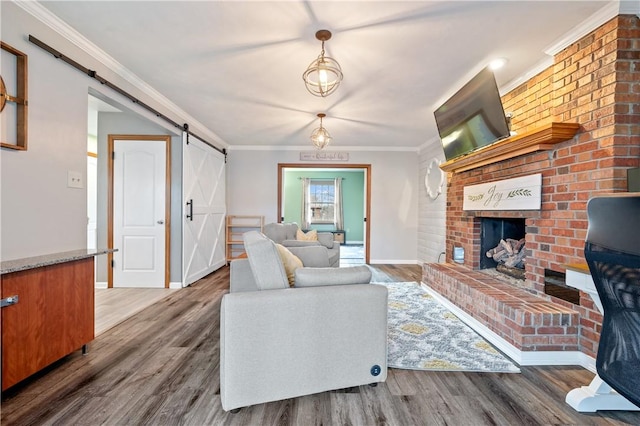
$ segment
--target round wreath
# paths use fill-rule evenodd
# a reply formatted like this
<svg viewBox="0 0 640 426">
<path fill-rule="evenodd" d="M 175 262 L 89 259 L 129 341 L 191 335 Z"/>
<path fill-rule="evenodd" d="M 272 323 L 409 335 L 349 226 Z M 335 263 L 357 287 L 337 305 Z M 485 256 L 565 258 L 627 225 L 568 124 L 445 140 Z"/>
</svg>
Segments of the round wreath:
<svg viewBox="0 0 640 426">
<path fill-rule="evenodd" d="M 427 195 L 433 200 L 434 200 L 441 194 L 443 185 L 444 185 L 445 175 L 440 168 L 441 161 L 434 158 L 429 164 L 425 178 L 425 187 L 427 191 Z"/>
</svg>

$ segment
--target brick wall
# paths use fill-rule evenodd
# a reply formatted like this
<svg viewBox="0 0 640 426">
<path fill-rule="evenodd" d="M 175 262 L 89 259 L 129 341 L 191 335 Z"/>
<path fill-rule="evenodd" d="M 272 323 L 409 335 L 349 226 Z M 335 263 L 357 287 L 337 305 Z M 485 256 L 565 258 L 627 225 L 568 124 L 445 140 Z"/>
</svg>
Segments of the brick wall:
<svg viewBox="0 0 640 426">
<path fill-rule="evenodd" d="M 465 266 L 475 269 L 479 268 L 480 217 L 526 217 L 526 244 L 528 252 L 524 289 L 539 295 L 544 295 L 544 269 L 564 272 L 564 264 L 584 263 L 583 250 L 587 226 L 586 203 L 594 194 L 626 191 L 626 169 L 640 166 L 640 23 L 636 15 L 622 15 L 613 19 L 556 55 L 552 66 L 504 96 L 503 103 L 506 112 L 513 112 L 512 129 L 522 133 L 551 122 L 577 122 L 582 126 L 574 139 L 557 145 L 555 150 L 530 154 L 465 172 L 450 174 L 448 179 L 446 228 L 447 238 L 447 261 L 452 261 L 453 246 L 465 247 Z M 464 186 L 516 177 L 542 172 L 542 209 L 535 212 L 465 212 L 461 209 Z M 566 307 L 572 307 L 580 313 L 580 350 L 595 357 L 601 317 L 586 294 L 582 294 L 580 306 L 547 296 L 552 301 Z"/>
</svg>

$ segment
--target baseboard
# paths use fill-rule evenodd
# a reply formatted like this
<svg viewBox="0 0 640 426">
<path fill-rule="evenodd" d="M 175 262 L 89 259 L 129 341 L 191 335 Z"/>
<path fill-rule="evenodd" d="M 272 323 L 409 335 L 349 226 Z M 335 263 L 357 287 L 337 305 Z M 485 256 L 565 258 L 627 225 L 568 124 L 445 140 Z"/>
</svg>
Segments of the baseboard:
<svg viewBox="0 0 640 426">
<path fill-rule="evenodd" d="M 183 288 L 183 286 L 181 282 L 170 282 L 169 288 L 172 289 L 179 289 Z M 108 288 L 107 283 L 108 282 L 96 282 L 95 284 L 95 288 L 100 289 L 104 289 Z"/>
<path fill-rule="evenodd" d="M 370 264 L 422 264 L 416 260 L 402 260 L 394 259 L 390 260 L 378 259 L 370 259 Z"/>
<path fill-rule="evenodd" d="M 461 320 L 515 362 L 521 366 L 566 365 L 578 365 L 595 373 L 595 359 L 579 351 L 521 351 L 460 308 L 421 281 L 421 286 L 431 295 L 453 313 Z"/>
</svg>

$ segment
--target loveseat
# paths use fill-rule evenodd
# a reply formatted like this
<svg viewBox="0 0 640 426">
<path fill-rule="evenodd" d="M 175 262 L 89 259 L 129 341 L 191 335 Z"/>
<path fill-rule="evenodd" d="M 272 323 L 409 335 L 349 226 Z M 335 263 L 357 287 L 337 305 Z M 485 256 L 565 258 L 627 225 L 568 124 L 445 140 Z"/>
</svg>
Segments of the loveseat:
<svg viewBox="0 0 640 426">
<path fill-rule="evenodd" d="M 294 287 L 291 286 L 275 242 L 258 232 L 252 231 L 244 234 L 244 243 L 248 258 L 231 261 L 230 293 L 223 296 L 220 315 L 220 396 L 223 409 L 228 411 L 252 405 L 322 392 L 385 381 L 387 374 L 387 290 L 385 286 L 369 284 L 371 273 L 367 266 L 339 268 L 319 268 L 304 266 L 296 269 Z M 298 248 L 291 248 L 292 253 L 322 249 L 317 246 Z"/>
<path fill-rule="evenodd" d="M 296 223 L 269 223 L 264 226 L 264 234 L 275 242 L 288 248 L 297 247 L 303 247 L 316 245 L 326 247 L 329 260 L 329 266 L 334 267 L 339 267 L 340 263 L 340 243 L 334 241 L 333 233 L 329 232 L 317 232 L 317 241 L 309 241 L 297 239 L 299 227 Z"/>
</svg>

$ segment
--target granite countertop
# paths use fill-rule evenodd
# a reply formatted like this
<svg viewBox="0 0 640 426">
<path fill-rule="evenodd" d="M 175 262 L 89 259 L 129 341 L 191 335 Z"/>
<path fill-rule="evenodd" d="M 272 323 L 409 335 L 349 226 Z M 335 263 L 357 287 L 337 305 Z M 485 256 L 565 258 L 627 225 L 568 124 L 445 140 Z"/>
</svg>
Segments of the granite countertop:
<svg viewBox="0 0 640 426">
<path fill-rule="evenodd" d="M 31 269 L 88 258 L 117 251 L 117 249 L 81 249 L 76 250 L 24 258 L 4 261 L 0 262 L 0 275 Z"/>
</svg>

